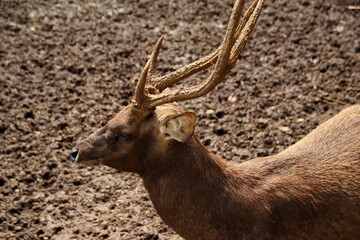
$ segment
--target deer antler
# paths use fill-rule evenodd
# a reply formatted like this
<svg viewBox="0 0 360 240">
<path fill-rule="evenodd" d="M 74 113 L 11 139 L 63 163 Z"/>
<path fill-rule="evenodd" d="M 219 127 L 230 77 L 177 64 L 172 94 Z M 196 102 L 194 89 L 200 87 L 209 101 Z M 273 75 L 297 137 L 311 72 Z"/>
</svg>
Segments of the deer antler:
<svg viewBox="0 0 360 240">
<path fill-rule="evenodd" d="M 147 109 L 152 109 L 160 105 L 176 101 L 182 101 L 199 97 L 208 93 L 218 85 L 225 77 L 233 67 L 244 48 L 246 42 L 250 35 L 259 16 L 264 0 L 255 0 L 247 11 L 240 23 L 240 17 L 244 4 L 244 0 L 237 0 L 234 5 L 227 30 L 222 44 L 212 53 L 171 73 L 156 79 L 156 62 L 163 39 L 163 35 L 159 40 L 155 46 L 151 55 L 141 74 L 138 84 L 135 91 L 135 97 L 134 101 L 137 106 Z M 210 76 L 198 85 L 192 87 L 172 90 L 168 91 L 162 91 L 187 77 L 215 65 L 214 69 Z"/>
</svg>

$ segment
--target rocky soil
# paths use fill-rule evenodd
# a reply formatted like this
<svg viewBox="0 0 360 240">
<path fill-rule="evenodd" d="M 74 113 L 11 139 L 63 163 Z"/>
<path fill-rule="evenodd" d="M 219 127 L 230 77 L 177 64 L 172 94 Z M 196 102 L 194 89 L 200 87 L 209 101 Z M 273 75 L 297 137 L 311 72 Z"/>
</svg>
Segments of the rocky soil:
<svg viewBox="0 0 360 240">
<path fill-rule="evenodd" d="M 166 34 L 159 62 L 159 73 L 164 74 L 211 52 L 221 42 L 234 0 L 217 1 L 161 0 L 48 1 L 2 0 L 0 6 L 0 239 L 143 239 L 180 239 L 156 214 L 140 179 L 136 175 L 117 172 L 106 167 L 92 168 L 73 165 L 69 159 L 69 151 L 78 139 L 86 136 L 105 123 L 131 101 L 137 79 L 154 44 L 161 35 Z M 259 156 L 275 154 L 297 141 L 322 122 L 346 107 L 360 102 L 360 10 L 349 10 L 342 1 L 300 0 L 267 0 L 257 26 L 239 62 L 223 83 L 205 97 L 180 103 L 186 110 L 196 112 L 199 118 L 196 131 L 203 143 L 215 153 L 229 161 L 240 162 Z M 207 76 L 206 71 L 183 83 L 189 85 Z"/>
</svg>

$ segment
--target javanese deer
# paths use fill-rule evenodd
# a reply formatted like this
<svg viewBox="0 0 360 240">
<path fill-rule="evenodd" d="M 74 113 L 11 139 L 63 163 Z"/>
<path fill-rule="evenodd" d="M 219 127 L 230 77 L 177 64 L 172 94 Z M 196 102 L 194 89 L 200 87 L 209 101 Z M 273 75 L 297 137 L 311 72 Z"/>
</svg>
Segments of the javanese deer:
<svg viewBox="0 0 360 240">
<path fill-rule="evenodd" d="M 158 41 L 140 77 L 133 102 L 126 107 L 104 126 L 76 145 L 70 154 L 73 162 L 88 165 L 105 165 L 123 171 L 136 173 L 141 177 L 156 210 L 163 220 L 185 239 L 194 240 L 230 240 L 245 239 L 249 240 L 282 239 L 294 240 L 299 239 L 353 240 L 360 239 L 360 105 L 349 107 L 334 117 L 322 124 L 297 143 L 277 155 L 253 159 L 239 164 L 224 160 L 211 153 L 199 140 L 194 131 L 196 123 L 196 115 L 191 112 L 185 112 L 174 102 L 196 98 L 206 94 L 222 81 L 235 64 L 258 18 L 263 4 L 263 0 L 255 0 L 240 21 L 240 17 L 244 4 L 244 0 L 237 0 L 234 6 L 224 40 L 217 50 L 207 56 L 162 77 L 158 77 L 156 71 L 156 61 L 163 38 Z M 208 78 L 196 86 L 169 90 L 169 87 L 190 76 L 214 65 L 214 69 Z"/>
</svg>

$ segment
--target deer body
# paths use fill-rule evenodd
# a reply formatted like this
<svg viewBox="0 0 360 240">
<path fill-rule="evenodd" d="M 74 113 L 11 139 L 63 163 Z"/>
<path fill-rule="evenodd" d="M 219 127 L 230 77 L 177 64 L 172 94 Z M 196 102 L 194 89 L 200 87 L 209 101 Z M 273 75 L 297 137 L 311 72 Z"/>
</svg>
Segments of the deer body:
<svg viewBox="0 0 360 240">
<path fill-rule="evenodd" d="M 213 53 L 162 77 L 156 75 L 156 63 L 163 37 L 157 43 L 140 77 L 135 93 L 133 103 L 127 106 L 104 126 L 76 145 L 71 154 L 71 161 L 88 165 L 105 165 L 119 170 L 137 173 L 142 179 L 155 208 L 164 221 L 180 235 L 189 240 L 222 240 L 315 239 L 360 240 L 360 104 L 348 108 L 321 125 L 307 136 L 294 145 L 274 156 L 254 159 L 240 164 L 236 164 L 222 160 L 214 155 L 202 145 L 194 133 L 196 122 L 196 114 L 182 111 L 175 102 L 199 97 L 209 92 L 222 80 L 235 64 L 259 16 L 263 0 L 255 0 L 240 22 L 240 15 L 244 4 L 244 0 L 236 0 L 223 43 Z M 214 69 L 209 77 L 196 86 L 171 90 L 166 89 L 191 75 L 214 65 Z"/>
<path fill-rule="evenodd" d="M 208 151 L 194 135 L 188 143 L 176 143 L 169 147 L 161 160 L 166 166 L 149 165 L 142 177 L 155 208 L 165 222 L 186 239 L 360 239 L 360 104 L 347 109 L 321 125 L 307 136 L 297 143 L 278 155 L 250 160 L 239 165 L 219 159 Z M 146 158 L 145 162 L 157 163 L 159 159 Z M 337 145 L 342 142 L 347 144 Z"/>
</svg>

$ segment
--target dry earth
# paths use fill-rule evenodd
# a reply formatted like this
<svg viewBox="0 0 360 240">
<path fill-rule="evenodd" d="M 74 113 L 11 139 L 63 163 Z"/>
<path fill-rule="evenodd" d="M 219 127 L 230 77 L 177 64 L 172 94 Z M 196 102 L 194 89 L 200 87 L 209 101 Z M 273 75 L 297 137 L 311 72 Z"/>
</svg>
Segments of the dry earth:
<svg viewBox="0 0 360 240">
<path fill-rule="evenodd" d="M 55 1 L 0 0 L 0 239 L 181 239 L 166 226 L 156 214 L 140 179 L 135 175 L 117 172 L 105 167 L 95 169 L 72 165 L 67 154 L 78 138 L 84 137 L 106 122 L 131 100 L 136 81 L 153 45 L 163 33 L 166 37 L 159 64 L 159 73 L 164 74 L 209 53 L 221 42 L 233 1 L 147 0 Z M 348 10 L 342 1 L 302 0 L 267 0 L 257 26 L 239 62 L 224 83 L 206 97 L 182 103 L 185 109 L 196 112 L 199 119 L 196 131 L 202 140 L 211 150 L 229 161 L 241 162 L 257 156 L 264 156 L 277 153 L 301 138 L 320 123 L 349 105 L 360 102 L 360 10 Z M 195 76 L 192 81 L 205 77 L 207 73 Z"/>
</svg>

